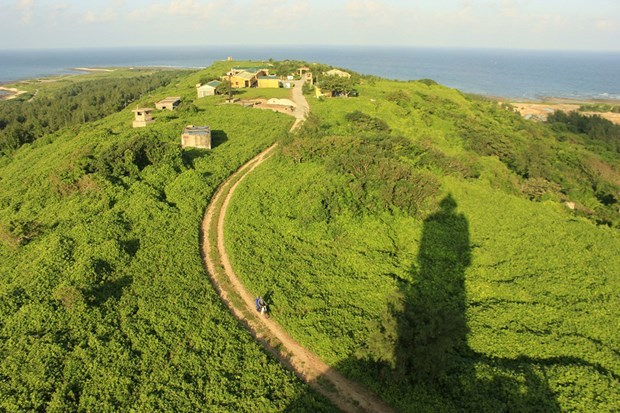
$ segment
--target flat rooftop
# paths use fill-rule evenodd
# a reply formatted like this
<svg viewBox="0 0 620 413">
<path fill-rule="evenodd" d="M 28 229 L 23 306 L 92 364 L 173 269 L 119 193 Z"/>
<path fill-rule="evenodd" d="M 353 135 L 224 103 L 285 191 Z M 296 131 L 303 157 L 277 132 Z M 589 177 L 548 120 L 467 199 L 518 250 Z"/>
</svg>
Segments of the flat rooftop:
<svg viewBox="0 0 620 413">
<path fill-rule="evenodd" d="M 159 103 L 174 103 L 178 101 L 180 101 L 181 97 L 167 97 L 158 102 Z"/>
<path fill-rule="evenodd" d="M 210 127 L 208 126 L 199 126 L 189 125 L 183 130 L 183 134 L 195 135 L 199 135 L 210 134 Z"/>
</svg>

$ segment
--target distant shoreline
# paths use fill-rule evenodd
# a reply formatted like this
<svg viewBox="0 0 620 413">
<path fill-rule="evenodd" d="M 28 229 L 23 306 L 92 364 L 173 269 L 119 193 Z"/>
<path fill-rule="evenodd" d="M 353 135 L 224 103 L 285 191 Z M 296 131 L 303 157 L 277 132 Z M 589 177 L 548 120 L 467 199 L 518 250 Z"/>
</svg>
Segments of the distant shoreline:
<svg viewBox="0 0 620 413">
<path fill-rule="evenodd" d="M 174 66 L 152 65 L 146 66 L 121 66 L 99 67 L 78 67 L 61 69 L 65 71 L 61 73 L 56 73 L 36 75 L 31 77 L 27 77 L 8 80 L 0 80 L 0 86 L 4 86 L 8 85 L 12 86 L 21 83 L 27 83 L 35 81 L 52 81 L 62 77 L 100 73 L 109 73 L 121 70 L 189 70 L 197 70 L 204 69 L 204 67 L 188 67 Z M 7 90 L 7 87 L 2 87 L 3 90 Z M 0 99 L 2 98 L 2 94 L 0 94 Z"/>
<path fill-rule="evenodd" d="M 546 121 L 549 115 L 557 111 L 570 112 L 577 112 L 583 115 L 590 116 L 599 116 L 617 125 L 620 125 L 620 113 L 608 111 L 604 112 L 602 111 L 584 110 L 579 110 L 583 105 L 597 105 L 620 106 L 620 100 L 603 100 L 599 99 L 589 100 L 581 100 L 558 98 L 547 98 L 544 100 L 538 101 L 519 99 L 498 99 L 492 99 L 500 103 L 508 103 L 514 107 L 518 113 L 527 119 L 531 119 L 541 121 Z"/>
<path fill-rule="evenodd" d="M 432 79 L 441 84 L 470 93 L 483 95 L 541 100 L 546 96 L 586 99 L 601 99 L 620 100 L 620 81 L 617 75 L 620 71 L 620 53 L 595 54 L 582 52 L 560 53 L 535 53 L 505 50 L 458 50 L 435 48 L 365 48 L 308 46 L 298 47 L 272 46 L 211 46 L 132 48 L 87 48 L 76 50 L 40 50 L 0 51 L 0 60 L 4 63 L 0 69 L 0 82 L 71 73 L 68 68 L 162 67 L 187 68 L 204 68 L 229 56 L 242 60 L 303 60 L 328 64 L 337 67 L 345 67 L 358 73 L 405 81 L 426 78 Z M 536 64 L 536 71 L 529 70 Z"/>
<path fill-rule="evenodd" d="M 9 100 L 13 99 L 22 94 L 27 93 L 27 91 L 20 90 L 16 88 L 10 88 L 2 86 L 0 86 L 0 96 L 0 100 Z"/>
<path fill-rule="evenodd" d="M 70 70 L 76 71 L 87 72 L 113 72 L 118 69 L 99 68 L 85 67 L 78 67 L 76 68 L 71 68 Z"/>
<path fill-rule="evenodd" d="M 43 82 L 54 81 L 63 77 L 77 75 L 83 75 L 91 73 L 111 73 L 120 70 L 146 70 L 150 69 L 167 70 L 197 70 L 202 68 L 190 67 L 153 65 L 151 66 L 121 66 L 99 67 L 76 67 L 65 69 L 73 72 L 28 78 L 10 81 L 0 82 L 0 101 L 13 99 L 20 95 L 28 92 L 14 87 L 21 83 L 29 83 L 35 81 Z M 503 102 L 522 107 L 533 108 L 540 106 L 546 106 L 552 109 L 549 113 L 555 110 L 566 110 L 570 111 L 575 110 L 581 105 L 592 104 L 606 104 L 614 106 L 620 105 L 620 99 L 609 98 L 609 99 L 594 98 L 574 99 L 576 98 L 557 97 L 527 98 L 490 95 L 479 93 L 466 92 L 461 90 L 462 93 L 477 96 L 501 103 Z M 541 114 L 539 109 L 532 109 L 531 111 L 525 110 L 525 113 L 519 110 L 524 116 Z M 617 124 L 620 124 L 620 115 L 611 113 L 608 119 Z M 581 112 L 587 114 L 605 115 L 605 112 Z"/>
</svg>

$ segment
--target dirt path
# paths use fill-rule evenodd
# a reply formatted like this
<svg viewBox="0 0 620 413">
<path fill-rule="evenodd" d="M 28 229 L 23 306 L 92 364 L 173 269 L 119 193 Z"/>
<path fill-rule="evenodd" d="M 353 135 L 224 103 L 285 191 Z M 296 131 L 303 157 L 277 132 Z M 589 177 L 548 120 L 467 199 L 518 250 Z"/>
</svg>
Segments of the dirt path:
<svg viewBox="0 0 620 413">
<path fill-rule="evenodd" d="M 254 297 L 244 286 L 234 272 L 225 248 L 224 225 L 228 206 L 236 188 L 255 168 L 274 154 L 278 144 L 274 144 L 249 161 L 223 183 L 209 204 L 203 219 L 201 231 L 202 253 L 211 280 L 223 301 L 231 311 L 248 329 L 253 336 L 271 353 L 303 380 L 320 393 L 327 397 L 344 412 L 393 412 L 391 408 L 386 405 L 368 390 L 346 378 L 323 362 L 319 357 L 296 342 L 275 320 L 262 317 L 254 309 Z M 293 97 L 299 108 L 293 113 L 297 120 L 291 130 L 299 126 L 308 112 L 308 106 L 301 92 L 301 84 L 296 86 L 293 92 Z"/>
</svg>

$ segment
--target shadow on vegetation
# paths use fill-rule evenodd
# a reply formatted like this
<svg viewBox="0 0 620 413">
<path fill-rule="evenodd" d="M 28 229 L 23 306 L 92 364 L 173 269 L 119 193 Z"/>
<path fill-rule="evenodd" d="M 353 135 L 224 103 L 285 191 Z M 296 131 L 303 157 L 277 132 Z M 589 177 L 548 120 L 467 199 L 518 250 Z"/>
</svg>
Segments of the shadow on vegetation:
<svg viewBox="0 0 620 413">
<path fill-rule="evenodd" d="M 195 168 L 194 161 L 207 155 L 209 150 L 205 149 L 191 148 L 184 148 L 182 151 L 182 161 L 185 167 L 191 168 Z"/>
<path fill-rule="evenodd" d="M 125 252 L 132 257 L 134 257 L 138 251 L 140 247 L 140 240 L 138 239 L 130 239 L 123 242 L 122 241 L 122 246 Z"/>
<path fill-rule="evenodd" d="M 469 347 L 467 340 L 468 329 L 466 315 L 465 271 L 471 263 L 472 247 L 470 243 L 469 225 L 465 216 L 457 212 L 457 205 L 452 196 L 448 195 L 440 202 L 440 210 L 425 220 L 418 256 L 418 265 L 412 269 L 414 282 L 401 286 L 402 304 L 401 308 L 392 308 L 393 317 L 397 320 L 397 342 L 395 352 L 395 367 L 389 380 L 408 384 L 410 388 L 422 390 L 440 405 L 447 402 L 459 410 L 482 411 L 534 411 L 559 412 L 559 406 L 546 380 L 542 366 L 543 360 L 531 359 L 514 360 L 491 357 L 478 353 Z"/>
<path fill-rule="evenodd" d="M 212 149 L 214 149 L 220 145 L 228 141 L 228 137 L 224 130 L 213 130 L 211 131 L 212 143 Z"/>
<path fill-rule="evenodd" d="M 368 338 L 368 344 L 375 354 L 382 354 L 379 361 L 354 357 L 334 367 L 378 392 L 391 395 L 392 404 L 405 411 L 483 411 L 560 412 L 559 406 L 545 376 L 545 366 L 563 364 L 563 360 L 522 357 L 515 359 L 502 359 L 478 353 L 467 345 L 465 271 L 472 261 L 468 222 L 465 216 L 456 212 L 457 204 L 449 194 L 440 204 L 440 210 L 425 220 L 418 258 L 418 265 L 412 268 L 413 283 L 402 283 L 398 296 L 393 300 L 388 313 L 384 315 L 380 331 Z M 587 362 L 571 359 L 564 361 L 572 365 Z"/>
<path fill-rule="evenodd" d="M 91 289 L 88 295 L 93 306 L 100 306 L 110 299 L 114 298 L 117 302 L 121 298 L 124 288 L 132 284 L 133 278 L 129 276 L 124 276 L 115 280 L 102 283 Z"/>
<path fill-rule="evenodd" d="M 195 160 L 209 155 L 210 151 L 209 149 L 204 149 L 187 147 L 182 150 L 182 160 L 184 165 L 189 168 L 194 168 Z M 211 130 L 211 144 L 212 150 L 216 148 L 224 143 L 228 141 L 228 137 L 225 131 L 221 130 Z"/>
</svg>

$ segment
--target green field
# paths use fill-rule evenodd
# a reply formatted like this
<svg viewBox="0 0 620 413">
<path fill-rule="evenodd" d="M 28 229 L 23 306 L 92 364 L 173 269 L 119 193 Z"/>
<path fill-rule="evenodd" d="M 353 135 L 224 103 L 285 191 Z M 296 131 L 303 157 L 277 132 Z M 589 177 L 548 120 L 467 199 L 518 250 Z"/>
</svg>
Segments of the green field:
<svg viewBox="0 0 620 413">
<path fill-rule="evenodd" d="M 422 84 L 379 81 L 360 86 L 360 98 L 312 101 L 312 112 L 318 117 L 308 122 L 301 135 L 286 142 L 280 155 L 258 168 L 238 189 L 230 207 L 225 238 L 236 271 L 254 294 L 267 296 L 274 317 L 298 340 L 344 374 L 367 385 L 401 412 L 436 411 L 614 411 L 620 403 L 620 343 L 617 336 L 620 301 L 620 237 L 617 230 L 580 211 L 570 211 L 563 203 L 567 198 L 612 215 L 583 182 L 583 174 L 556 160 L 559 156 L 581 165 L 597 165 L 617 177 L 619 157 L 604 146 L 583 147 L 587 137 L 562 134 L 523 120 L 510 111 L 443 87 Z M 550 187 L 535 193 L 531 186 L 544 179 Z M 600 185 L 617 194 L 615 183 L 601 180 Z"/>
<path fill-rule="evenodd" d="M 156 113 L 156 123 L 145 129 L 131 129 L 131 107 L 99 120 L 62 128 L 0 158 L 0 412 L 39 411 L 62 412 L 70 411 L 125 412 L 182 411 L 231 412 L 334 411 L 330 404 L 315 394 L 262 349 L 228 311 L 214 291 L 203 268 L 199 247 L 199 225 L 206 205 L 217 186 L 247 160 L 287 133 L 293 119 L 276 113 L 220 104 L 217 98 L 195 99 L 195 85 L 202 76 L 218 76 L 224 68 L 224 64 L 184 76 L 165 88 L 155 89 L 135 103 L 144 107 L 168 95 L 183 96 L 183 102 L 177 111 Z M 213 131 L 214 150 L 180 150 L 180 133 L 186 124 L 210 125 Z"/>
<path fill-rule="evenodd" d="M 251 291 L 268 299 L 273 316 L 293 337 L 349 377 L 362 383 L 401 412 L 616 411 L 620 403 L 620 345 L 618 337 L 620 221 L 618 210 L 620 171 L 618 129 L 602 121 L 559 116 L 547 125 L 525 121 L 509 108 L 426 81 L 396 82 L 354 75 L 359 98 L 311 100 L 312 114 L 298 134 L 287 133 L 294 120 L 282 114 L 223 104 L 223 95 L 196 99 L 195 85 L 219 78 L 231 65 L 254 66 L 267 62 L 220 62 L 196 72 L 122 70 L 69 77 L 24 85 L 30 93 L 0 104 L 0 412 L 51 411 L 333 412 L 335 408 L 267 354 L 225 307 L 210 284 L 200 256 L 199 229 L 204 209 L 218 186 L 249 159 L 275 142 L 281 142 L 278 153 L 251 173 L 235 193 L 226 223 L 226 244 L 236 270 Z M 151 105 L 166 96 L 182 96 L 177 111 L 155 112 L 155 123 L 144 129 L 131 129 L 132 108 Z M 214 146 L 211 151 L 180 149 L 180 133 L 187 124 L 212 126 Z M 252 96 L 289 90 L 249 90 Z M 298 62 L 274 63 L 279 71 Z"/>
</svg>

